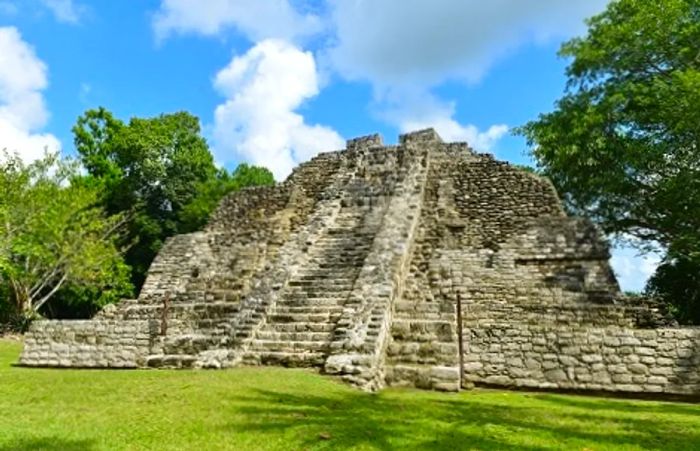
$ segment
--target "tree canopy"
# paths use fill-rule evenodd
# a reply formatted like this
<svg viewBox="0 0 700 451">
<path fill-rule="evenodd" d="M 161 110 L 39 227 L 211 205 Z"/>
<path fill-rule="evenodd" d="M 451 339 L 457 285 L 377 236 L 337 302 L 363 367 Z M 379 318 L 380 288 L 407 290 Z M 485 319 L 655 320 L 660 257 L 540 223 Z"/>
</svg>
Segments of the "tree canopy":
<svg viewBox="0 0 700 451">
<path fill-rule="evenodd" d="M 0 219 L 0 284 L 5 292 L 4 314 L 23 319 L 31 318 L 65 286 L 78 285 L 95 291 L 95 302 L 104 304 L 131 294 L 128 267 L 124 264 L 116 242 L 125 218 L 121 215 L 107 215 L 98 203 L 100 193 L 92 186 L 78 182 L 78 166 L 72 161 L 59 159 L 57 155 L 48 155 L 43 159 L 26 165 L 18 157 L 5 154 L 0 165 Z"/>
<path fill-rule="evenodd" d="M 201 229 L 224 196 L 231 192 L 237 191 L 245 187 L 271 185 L 275 183 L 273 174 L 268 169 L 242 163 L 231 173 L 223 169 L 218 170 L 216 175 L 198 186 L 196 195 L 189 204 L 185 205 L 179 215 L 182 232 L 189 232 Z"/>
<path fill-rule="evenodd" d="M 242 165 L 232 173 L 217 168 L 205 139 L 201 135 L 199 120 L 187 112 L 165 114 L 152 118 L 132 118 L 127 124 L 116 118 L 105 108 L 86 111 L 78 120 L 73 129 L 75 146 L 89 175 L 88 182 L 99 185 L 103 193 L 102 202 L 108 212 L 127 214 L 130 218 L 124 244 L 128 249 L 125 256 L 126 261 L 132 268 L 132 281 L 138 288 L 142 285 L 148 268 L 165 239 L 175 234 L 196 231 L 205 224 L 210 214 L 224 195 L 245 186 L 275 183 L 268 169 Z"/>
<path fill-rule="evenodd" d="M 560 55 L 570 59 L 567 90 L 552 112 L 544 114 L 518 129 L 527 139 L 540 170 L 557 186 L 568 208 L 574 212 L 592 217 L 608 233 L 637 238 L 644 248 L 659 244 L 668 251 L 662 269 L 683 267 L 685 271 L 700 271 L 700 108 L 700 0 L 613 0 L 604 12 L 588 20 L 588 34 L 562 44 Z M 681 272 L 671 278 L 667 270 L 662 278 L 659 272 L 653 285 L 653 292 L 673 304 L 674 284 L 697 281 L 692 289 L 695 302 L 700 303 L 700 288 L 697 277 L 685 278 Z"/>
</svg>

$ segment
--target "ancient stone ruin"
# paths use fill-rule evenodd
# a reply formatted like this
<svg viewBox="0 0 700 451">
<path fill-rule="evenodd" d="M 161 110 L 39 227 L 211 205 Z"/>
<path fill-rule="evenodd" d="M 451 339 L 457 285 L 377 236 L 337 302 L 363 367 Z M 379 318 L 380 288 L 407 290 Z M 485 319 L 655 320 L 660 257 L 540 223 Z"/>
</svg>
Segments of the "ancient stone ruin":
<svg viewBox="0 0 700 451">
<path fill-rule="evenodd" d="M 665 326 L 660 313 L 649 305 L 624 303 L 608 263 L 609 246 L 588 220 L 566 216 L 551 184 L 545 179 L 473 151 L 465 143 L 444 143 L 432 129 L 401 136 L 397 146 L 384 146 L 377 135 L 348 141 L 346 150 L 322 154 L 297 168 L 285 182 L 273 187 L 246 189 L 225 199 L 204 231 L 170 238 L 154 262 L 139 298 L 107 308 L 90 321 L 36 321 L 27 335 L 20 363 L 27 366 L 142 368 L 226 368 L 241 365 L 313 366 L 369 391 L 393 384 L 445 390 L 478 384 L 508 387 L 700 394 L 700 329 Z"/>
</svg>

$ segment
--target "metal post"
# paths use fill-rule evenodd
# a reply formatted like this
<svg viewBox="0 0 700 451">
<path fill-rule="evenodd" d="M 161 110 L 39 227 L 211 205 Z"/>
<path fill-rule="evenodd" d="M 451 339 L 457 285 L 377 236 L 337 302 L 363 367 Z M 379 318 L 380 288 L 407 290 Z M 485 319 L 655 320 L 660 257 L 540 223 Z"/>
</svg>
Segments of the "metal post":
<svg viewBox="0 0 700 451">
<path fill-rule="evenodd" d="M 463 388 L 464 384 L 464 362 L 463 335 L 462 312 L 462 307 L 461 296 L 459 292 L 457 294 L 457 323 L 458 341 L 459 363 L 459 389 Z"/>
<path fill-rule="evenodd" d="M 166 293 L 163 299 L 163 306 L 161 314 L 160 334 L 164 337 L 167 333 L 168 323 L 167 325 L 168 316 L 170 305 L 170 293 Z"/>
</svg>

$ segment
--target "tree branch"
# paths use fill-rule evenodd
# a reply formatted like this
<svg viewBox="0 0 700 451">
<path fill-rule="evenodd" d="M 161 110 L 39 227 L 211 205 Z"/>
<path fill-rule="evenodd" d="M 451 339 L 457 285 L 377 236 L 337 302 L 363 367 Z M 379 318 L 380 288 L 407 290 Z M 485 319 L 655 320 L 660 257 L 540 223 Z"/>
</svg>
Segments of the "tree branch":
<svg viewBox="0 0 700 451">
<path fill-rule="evenodd" d="M 60 288 L 63 284 L 67 278 L 67 272 L 61 278 L 57 284 L 53 287 L 51 291 L 34 305 L 33 308 L 34 312 L 37 312 L 39 308 L 47 302 Z"/>
</svg>

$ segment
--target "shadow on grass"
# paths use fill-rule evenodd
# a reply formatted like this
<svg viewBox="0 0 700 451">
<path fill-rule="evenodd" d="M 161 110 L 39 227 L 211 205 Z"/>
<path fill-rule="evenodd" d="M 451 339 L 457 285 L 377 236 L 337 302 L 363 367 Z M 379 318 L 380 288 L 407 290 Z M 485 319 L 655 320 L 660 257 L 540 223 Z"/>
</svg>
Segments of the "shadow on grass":
<svg viewBox="0 0 700 451">
<path fill-rule="evenodd" d="M 667 414 L 679 414 L 700 417 L 700 406 L 696 405 L 676 403 L 675 404 L 667 403 L 651 404 L 653 403 L 635 403 L 612 399 L 605 399 L 580 396 L 536 395 L 537 399 L 563 407 L 580 408 L 592 411 L 616 411 L 628 413 L 635 412 Z"/>
<path fill-rule="evenodd" d="M 603 419 L 592 410 L 590 414 L 565 405 L 548 408 L 548 404 L 533 397 L 532 406 L 511 405 L 518 403 L 497 402 L 490 398 L 466 395 L 449 398 L 410 396 L 410 392 L 394 395 L 355 393 L 325 396 L 312 394 L 302 395 L 263 390 L 259 390 L 252 395 L 234 397 L 245 420 L 227 425 L 227 430 L 233 433 L 244 431 L 259 431 L 264 438 L 268 434 L 282 434 L 304 448 L 344 449 L 363 446 L 381 450 L 402 449 L 495 449 L 528 450 L 582 448 L 592 444 L 593 448 L 638 447 L 646 449 L 693 449 L 700 441 L 700 429 L 694 423 L 686 428 L 675 426 L 672 414 L 681 412 L 669 412 L 665 419 L 647 419 L 610 416 Z M 614 406 L 621 409 L 628 404 Z"/>
<path fill-rule="evenodd" d="M 92 440 L 70 440 L 54 437 L 45 437 L 41 438 L 30 438 L 15 440 L 5 445 L 0 444 L 0 451 L 50 451 L 89 451 L 95 449 Z"/>
</svg>

